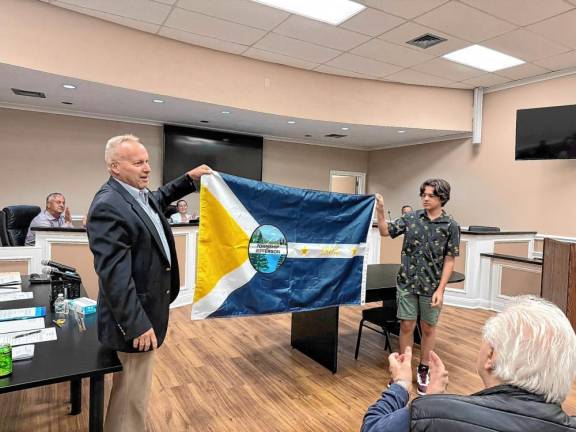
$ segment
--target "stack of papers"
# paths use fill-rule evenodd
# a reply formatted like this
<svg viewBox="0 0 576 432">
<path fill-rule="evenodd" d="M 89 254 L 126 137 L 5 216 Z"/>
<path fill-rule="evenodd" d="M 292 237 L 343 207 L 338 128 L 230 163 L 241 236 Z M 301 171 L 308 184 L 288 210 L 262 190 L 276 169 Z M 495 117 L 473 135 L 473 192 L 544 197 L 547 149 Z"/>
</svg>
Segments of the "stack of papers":
<svg viewBox="0 0 576 432">
<path fill-rule="evenodd" d="M 32 299 L 33 297 L 33 293 L 31 292 L 13 292 L 3 293 L 1 289 L 0 292 L 0 302 L 3 302 L 19 300 Z"/>
<path fill-rule="evenodd" d="M 27 319 L 40 317 L 44 317 L 46 314 L 46 307 L 32 307 L 30 308 L 21 308 L 0 310 L 0 322 L 4 321 L 17 320 Z"/>
<path fill-rule="evenodd" d="M 20 285 L 22 281 L 21 276 L 19 272 L 0 272 L 0 286 Z"/>
<path fill-rule="evenodd" d="M 45 328 L 44 318 L 33 318 L 35 319 L 17 320 L 0 322 L 0 334 L 18 332 L 22 332 L 32 330 L 41 329 Z"/>
<path fill-rule="evenodd" d="M 20 332 L 5 334 L 0 334 L 0 345 L 5 344 L 9 344 L 14 346 L 44 342 L 50 341 L 57 340 L 57 335 L 55 326 L 49 328 L 45 328 L 38 331 L 28 332 Z M 24 336 L 17 337 L 22 334 Z"/>
</svg>

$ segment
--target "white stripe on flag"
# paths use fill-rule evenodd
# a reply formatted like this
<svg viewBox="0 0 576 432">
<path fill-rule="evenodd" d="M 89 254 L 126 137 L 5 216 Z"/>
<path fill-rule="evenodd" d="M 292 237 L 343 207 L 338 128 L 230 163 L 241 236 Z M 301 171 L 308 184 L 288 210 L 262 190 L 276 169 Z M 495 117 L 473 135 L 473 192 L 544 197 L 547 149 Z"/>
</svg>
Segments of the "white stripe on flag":
<svg viewBox="0 0 576 432">
<path fill-rule="evenodd" d="M 241 266 L 235 269 L 220 279 L 213 290 L 206 296 L 194 303 L 192 309 L 192 320 L 205 318 L 220 308 L 230 294 L 250 281 L 257 272 L 252 266 L 249 260 L 246 260 Z"/>
<path fill-rule="evenodd" d="M 298 243 L 292 243 L 288 242 L 288 258 L 340 258 L 349 259 L 358 256 L 364 256 L 366 251 L 366 243 L 354 244 L 320 244 Z"/>
<path fill-rule="evenodd" d="M 253 233 L 259 225 L 257 221 L 253 218 L 241 202 L 235 195 L 220 175 L 219 173 L 214 172 L 210 176 L 201 176 L 202 187 L 206 187 L 210 192 L 218 201 L 233 217 L 235 221 L 244 231 L 249 238 L 251 237 Z"/>
</svg>

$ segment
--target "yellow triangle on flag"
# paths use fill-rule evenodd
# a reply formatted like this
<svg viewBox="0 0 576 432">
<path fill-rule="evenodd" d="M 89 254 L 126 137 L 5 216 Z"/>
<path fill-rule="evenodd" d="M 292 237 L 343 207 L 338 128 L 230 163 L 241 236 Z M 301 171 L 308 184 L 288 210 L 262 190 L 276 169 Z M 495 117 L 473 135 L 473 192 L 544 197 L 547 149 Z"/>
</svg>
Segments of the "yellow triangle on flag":
<svg viewBox="0 0 576 432">
<path fill-rule="evenodd" d="M 196 286 L 194 294 L 194 302 L 200 300 L 211 292 L 222 277 L 239 267 L 248 260 L 248 251 L 249 237 L 232 216 L 207 188 L 203 187 L 200 194 L 200 200 L 201 214 L 198 244 L 198 256 Z"/>
</svg>

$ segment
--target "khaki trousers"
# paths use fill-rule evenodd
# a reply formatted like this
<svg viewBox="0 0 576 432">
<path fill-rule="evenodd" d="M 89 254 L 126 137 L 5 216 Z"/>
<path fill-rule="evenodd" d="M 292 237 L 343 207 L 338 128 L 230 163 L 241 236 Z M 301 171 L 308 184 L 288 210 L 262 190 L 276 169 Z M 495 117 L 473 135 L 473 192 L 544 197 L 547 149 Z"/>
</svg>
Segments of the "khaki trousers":
<svg viewBox="0 0 576 432">
<path fill-rule="evenodd" d="M 104 432 L 145 432 L 145 422 L 152 378 L 155 355 L 155 350 L 145 352 L 133 353 L 116 352 L 123 367 L 122 372 L 115 373 L 113 377 L 113 383 L 104 428 Z"/>
</svg>

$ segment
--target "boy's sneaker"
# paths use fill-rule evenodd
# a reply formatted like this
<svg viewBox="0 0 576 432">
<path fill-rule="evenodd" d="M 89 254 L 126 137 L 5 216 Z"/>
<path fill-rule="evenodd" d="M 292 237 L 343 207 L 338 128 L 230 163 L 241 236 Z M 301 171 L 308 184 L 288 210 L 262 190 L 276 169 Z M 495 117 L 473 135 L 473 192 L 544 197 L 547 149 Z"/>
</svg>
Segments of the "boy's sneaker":
<svg viewBox="0 0 576 432">
<path fill-rule="evenodd" d="M 428 386 L 430 382 L 430 377 L 429 368 L 427 365 L 419 364 L 417 370 L 417 393 L 420 395 L 425 395 L 427 391 Z"/>
</svg>

